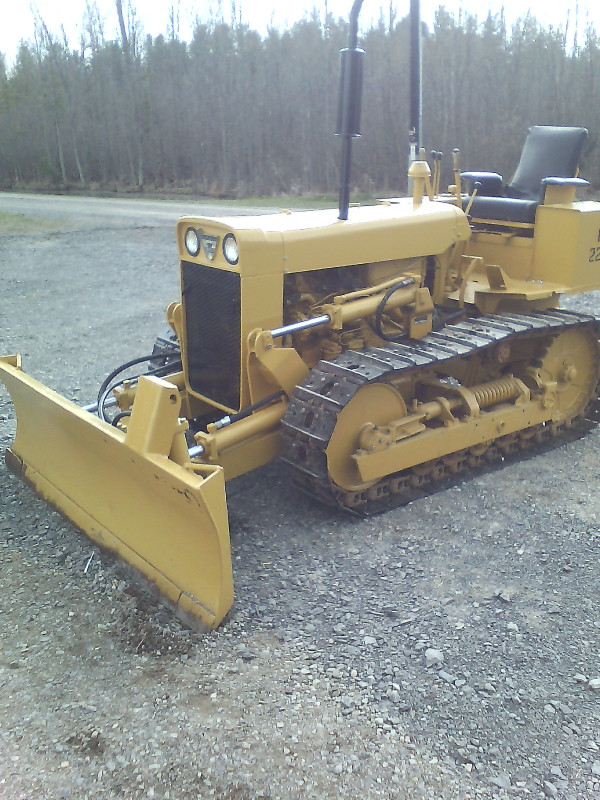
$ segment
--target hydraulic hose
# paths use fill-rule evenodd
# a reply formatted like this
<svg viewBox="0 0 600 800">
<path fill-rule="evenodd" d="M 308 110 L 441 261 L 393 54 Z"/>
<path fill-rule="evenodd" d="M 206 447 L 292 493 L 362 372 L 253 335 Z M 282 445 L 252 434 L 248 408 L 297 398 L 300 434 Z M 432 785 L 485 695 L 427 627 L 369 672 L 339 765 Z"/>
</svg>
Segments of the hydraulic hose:
<svg viewBox="0 0 600 800">
<path fill-rule="evenodd" d="M 120 385 L 122 381 L 116 383 L 111 386 L 111 382 L 119 375 L 123 372 L 138 364 L 146 362 L 165 358 L 165 353 L 153 353 L 153 354 L 141 356 L 131 360 L 121 365 L 110 373 L 103 382 L 99 390 L 97 400 L 97 413 L 99 417 L 105 421 L 109 421 L 106 416 L 105 411 L 106 398 L 113 389 Z M 164 369 L 164 366 L 146 373 L 152 375 L 160 375 Z M 132 376 L 131 380 L 137 380 L 142 375 Z M 176 364 L 172 364 L 168 366 L 170 370 Z"/>
<path fill-rule="evenodd" d="M 386 334 L 383 328 L 382 319 L 385 308 L 391 296 L 399 290 L 415 284 L 414 278 L 406 278 L 391 286 L 383 297 L 377 308 L 375 316 L 375 330 L 378 336 L 384 340 L 390 342 L 396 342 L 406 337 L 406 333 L 398 334 L 394 336 Z"/>
<path fill-rule="evenodd" d="M 126 418 L 131 416 L 131 412 L 129 411 L 123 411 L 125 412 L 120 412 L 117 414 L 115 416 L 111 421 L 111 425 L 115 427 L 117 427 L 118 424 L 121 419 Z"/>
<path fill-rule="evenodd" d="M 215 423 L 218 430 L 252 415 L 253 413 L 261 408 L 274 402 L 285 396 L 284 390 L 280 390 L 249 406 L 234 414 L 222 418 Z"/>
</svg>

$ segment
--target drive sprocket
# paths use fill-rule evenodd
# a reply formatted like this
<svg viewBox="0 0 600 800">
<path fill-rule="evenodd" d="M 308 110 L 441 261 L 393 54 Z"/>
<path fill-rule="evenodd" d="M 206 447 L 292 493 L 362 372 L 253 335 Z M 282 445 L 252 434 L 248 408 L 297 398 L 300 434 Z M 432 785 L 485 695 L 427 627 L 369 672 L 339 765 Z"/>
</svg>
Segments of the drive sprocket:
<svg viewBox="0 0 600 800">
<path fill-rule="evenodd" d="M 555 389 L 548 394 L 548 402 L 555 403 L 554 421 L 558 424 L 567 424 L 577 417 L 584 417 L 594 395 L 598 379 L 598 343 L 592 330 L 584 328 L 571 328 L 561 332 L 549 343 L 535 364 L 527 369 L 523 378 L 533 391 L 538 390 L 545 386 L 555 384 Z"/>
</svg>

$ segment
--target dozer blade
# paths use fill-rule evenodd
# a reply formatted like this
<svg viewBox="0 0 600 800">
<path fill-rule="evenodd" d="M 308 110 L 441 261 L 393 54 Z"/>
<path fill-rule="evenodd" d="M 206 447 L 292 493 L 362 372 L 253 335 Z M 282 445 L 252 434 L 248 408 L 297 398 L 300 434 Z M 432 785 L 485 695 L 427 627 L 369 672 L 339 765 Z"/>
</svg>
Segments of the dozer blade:
<svg viewBox="0 0 600 800">
<path fill-rule="evenodd" d="M 154 585 L 162 597 L 186 623 L 196 628 L 217 627 L 233 603 L 233 582 L 223 470 L 218 466 L 184 466 L 168 458 L 177 429 L 182 430 L 178 418 L 180 399 L 175 386 L 155 378 L 141 378 L 127 434 L 82 409 L 21 371 L 18 355 L 0 359 L 0 377 L 10 393 L 17 413 L 17 431 L 14 443 L 6 453 L 7 465 L 24 479 L 47 501 L 102 547 L 114 552 Z"/>
</svg>

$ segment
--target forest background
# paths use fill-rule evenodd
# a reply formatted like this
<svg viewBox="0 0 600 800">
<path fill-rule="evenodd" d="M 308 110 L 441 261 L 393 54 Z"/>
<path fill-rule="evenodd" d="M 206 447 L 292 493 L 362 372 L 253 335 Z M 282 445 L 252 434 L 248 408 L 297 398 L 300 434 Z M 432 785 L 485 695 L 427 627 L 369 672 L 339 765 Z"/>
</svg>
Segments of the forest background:
<svg viewBox="0 0 600 800">
<path fill-rule="evenodd" d="M 338 190 L 340 143 L 333 135 L 336 124 L 340 49 L 347 45 L 347 20 L 309 16 L 285 30 L 269 29 L 264 36 L 233 19 L 198 20 L 189 43 L 177 37 L 175 19 L 163 36 L 144 36 L 132 5 L 124 16 L 119 1 L 120 37 L 106 40 L 101 20 L 88 3 L 85 31 L 77 50 L 37 19 L 35 41 L 22 44 L 15 62 L 9 69 L 0 53 L 0 188 L 63 188 L 95 190 L 182 190 L 202 195 L 235 197 L 322 194 Z M 423 31 L 423 139 L 426 149 L 445 152 L 443 180 L 451 181 L 452 149 L 461 149 L 461 168 L 495 170 L 510 178 L 518 160 L 526 130 L 532 124 L 583 125 L 591 132 L 582 158 L 581 175 L 600 188 L 600 39 L 592 26 L 579 39 L 563 29 L 544 28 L 529 14 L 508 28 L 502 14 L 479 18 L 462 12 L 454 16 L 440 6 L 433 25 Z M 366 49 L 361 141 L 353 148 L 353 186 L 363 194 L 398 193 L 406 189 L 409 97 L 409 22 L 390 15 L 362 33 L 359 44 Z"/>
</svg>

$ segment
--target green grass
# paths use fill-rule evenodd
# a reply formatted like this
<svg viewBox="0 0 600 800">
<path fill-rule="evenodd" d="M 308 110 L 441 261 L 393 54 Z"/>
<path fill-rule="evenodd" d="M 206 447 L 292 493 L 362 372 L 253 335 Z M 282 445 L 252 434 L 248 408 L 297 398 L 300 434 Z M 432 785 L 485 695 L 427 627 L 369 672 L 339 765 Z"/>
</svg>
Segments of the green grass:
<svg viewBox="0 0 600 800">
<path fill-rule="evenodd" d="M 141 199 L 152 200 L 160 200 L 166 202 L 184 202 L 204 203 L 214 206 L 249 208 L 300 209 L 317 209 L 337 207 L 338 201 L 337 195 L 331 193 L 325 194 L 295 195 L 261 196 L 238 197 L 205 195 L 174 189 L 167 192 L 149 189 L 135 196 Z M 352 202 L 361 202 L 367 204 L 373 204 L 373 198 L 365 196 L 360 198 L 352 198 Z M 102 196 L 122 197 L 132 197 L 127 192 Z"/>
<path fill-rule="evenodd" d="M 126 194 L 109 195 L 113 197 L 125 197 L 133 199 L 155 200 L 167 203 L 173 202 L 180 203 L 190 202 L 215 206 L 243 208 L 266 208 L 299 210 L 328 208 L 337 207 L 338 199 L 332 195 L 288 196 L 255 196 L 239 198 L 235 197 L 217 197 L 206 195 L 173 191 L 167 194 L 150 190 L 134 197 Z"/>
<path fill-rule="evenodd" d="M 26 233 L 34 234 L 47 232 L 51 230 L 56 230 L 61 227 L 61 223 L 47 219 L 36 217 L 32 217 L 22 214 L 12 214 L 4 212 L 0 212 L 0 234 L 7 235 L 18 235 Z"/>
<path fill-rule="evenodd" d="M 68 196 L 153 199 L 167 202 L 183 202 L 190 201 L 219 206 L 246 208 L 265 208 L 299 210 L 338 208 L 338 194 L 333 192 L 325 193 L 309 193 L 302 195 L 252 196 L 248 197 L 216 196 L 198 194 L 185 187 L 155 188 L 146 186 L 142 192 L 137 188 L 115 187 L 112 192 L 103 187 L 63 187 L 31 185 L 20 190 L 34 194 L 56 194 Z M 0 231 L 17 233 L 28 229 L 33 222 L 22 215 L 0 214 Z M 375 197 L 371 194 L 355 192 L 350 198 L 351 202 L 363 205 L 374 205 Z"/>
<path fill-rule="evenodd" d="M 207 202 L 217 205 L 239 206 L 244 208 L 249 207 L 285 208 L 294 209 L 317 208 L 327 208 L 336 204 L 338 200 L 326 195 L 313 195 L 309 196 L 290 196 L 264 197 L 256 196 L 244 198 L 236 198 L 218 199 L 206 198 Z"/>
<path fill-rule="evenodd" d="M 33 220 L 20 214 L 12 214 L 0 212 L 0 232 L 5 233 L 19 233 L 27 230 L 27 228 L 33 224 Z"/>
<path fill-rule="evenodd" d="M 243 208 L 263 207 L 281 209 L 313 209 L 338 208 L 338 194 L 328 193 L 329 194 L 291 195 L 270 196 L 266 197 L 255 196 L 240 198 L 215 198 L 208 196 L 193 195 L 194 201 L 205 201 L 213 205 L 233 206 Z M 373 205 L 375 201 L 373 195 L 361 194 L 351 196 L 351 202 L 363 205 Z"/>
</svg>

